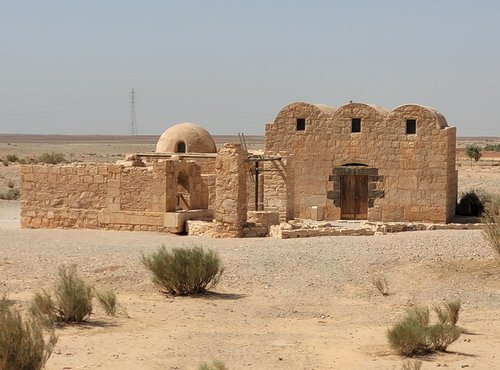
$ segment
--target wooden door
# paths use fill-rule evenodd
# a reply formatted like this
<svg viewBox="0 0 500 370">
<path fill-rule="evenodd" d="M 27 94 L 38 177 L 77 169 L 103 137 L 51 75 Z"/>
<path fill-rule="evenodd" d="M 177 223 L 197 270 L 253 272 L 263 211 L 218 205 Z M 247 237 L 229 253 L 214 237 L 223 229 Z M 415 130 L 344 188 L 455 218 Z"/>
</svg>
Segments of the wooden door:
<svg viewBox="0 0 500 370">
<path fill-rule="evenodd" d="M 342 175 L 341 190 L 341 218 L 344 219 L 358 220 L 367 219 L 368 207 L 368 175 Z"/>
</svg>

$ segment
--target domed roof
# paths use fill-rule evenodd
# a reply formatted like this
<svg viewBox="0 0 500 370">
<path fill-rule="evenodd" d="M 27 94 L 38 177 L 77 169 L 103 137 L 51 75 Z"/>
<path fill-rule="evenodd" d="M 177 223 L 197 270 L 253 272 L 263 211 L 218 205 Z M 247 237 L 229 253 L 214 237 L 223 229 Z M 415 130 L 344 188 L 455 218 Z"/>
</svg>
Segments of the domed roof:
<svg viewBox="0 0 500 370">
<path fill-rule="evenodd" d="M 215 143 L 209 132 L 199 125 L 191 123 L 180 123 L 168 128 L 160 137 L 157 143 L 156 150 L 157 153 L 216 153 L 217 151 Z"/>
</svg>

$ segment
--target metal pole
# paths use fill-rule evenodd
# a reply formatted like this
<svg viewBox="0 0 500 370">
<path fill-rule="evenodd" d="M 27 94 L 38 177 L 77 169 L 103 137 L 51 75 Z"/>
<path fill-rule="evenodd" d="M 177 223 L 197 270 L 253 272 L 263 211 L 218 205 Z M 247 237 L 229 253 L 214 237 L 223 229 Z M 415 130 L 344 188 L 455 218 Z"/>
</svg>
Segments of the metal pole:
<svg viewBox="0 0 500 370">
<path fill-rule="evenodd" d="M 256 161 L 255 164 L 255 211 L 258 211 L 259 189 L 259 161 Z"/>
</svg>

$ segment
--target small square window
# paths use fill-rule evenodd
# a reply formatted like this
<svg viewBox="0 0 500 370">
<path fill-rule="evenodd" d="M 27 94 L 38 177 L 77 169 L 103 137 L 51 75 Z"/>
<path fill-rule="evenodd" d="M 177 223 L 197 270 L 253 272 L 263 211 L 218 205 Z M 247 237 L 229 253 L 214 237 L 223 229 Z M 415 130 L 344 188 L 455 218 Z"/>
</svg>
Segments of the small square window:
<svg viewBox="0 0 500 370">
<path fill-rule="evenodd" d="M 306 123 L 304 118 L 297 118 L 296 121 L 296 130 L 299 131 L 304 131 Z"/>
<path fill-rule="evenodd" d="M 416 120 L 414 119 L 407 119 L 406 122 L 406 134 L 416 134 Z"/>
<path fill-rule="evenodd" d="M 351 132 L 355 133 L 360 132 L 361 132 L 361 119 L 359 118 L 352 118 L 351 125 Z"/>
</svg>

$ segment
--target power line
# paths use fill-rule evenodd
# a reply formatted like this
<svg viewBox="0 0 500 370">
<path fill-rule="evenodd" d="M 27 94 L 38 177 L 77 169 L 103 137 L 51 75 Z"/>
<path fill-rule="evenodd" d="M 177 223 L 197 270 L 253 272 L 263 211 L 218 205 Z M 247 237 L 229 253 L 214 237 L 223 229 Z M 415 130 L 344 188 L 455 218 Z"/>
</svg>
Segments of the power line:
<svg viewBox="0 0 500 370">
<path fill-rule="evenodd" d="M 129 121 L 131 133 L 131 135 L 137 135 L 138 133 L 136 121 L 135 102 L 135 92 L 133 86 L 131 91 L 130 98 L 130 114 Z"/>
</svg>

